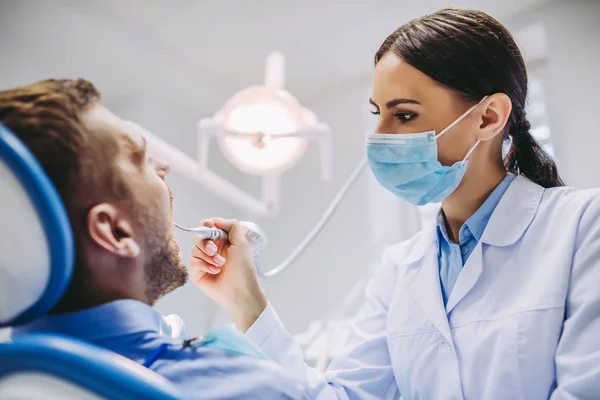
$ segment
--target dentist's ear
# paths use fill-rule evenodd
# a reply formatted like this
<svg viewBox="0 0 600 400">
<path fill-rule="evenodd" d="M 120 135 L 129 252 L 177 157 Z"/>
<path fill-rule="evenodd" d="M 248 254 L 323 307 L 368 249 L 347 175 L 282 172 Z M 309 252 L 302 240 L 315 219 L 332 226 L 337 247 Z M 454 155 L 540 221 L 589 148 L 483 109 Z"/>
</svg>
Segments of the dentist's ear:
<svg viewBox="0 0 600 400">
<path fill-rule="evenodd" d="M 103 203 L 93 207 L 89 212 L 87 218 L 87 223 L 88 231 L 93 241 L 99 246 L 112 253 L 121 257 L 130 258 L 137 258 L 140 253 L 140 247 L 134 239 L 132 226 L 128 220 L 111 204 Z"/>
<path fill-rule="evenodd" d="M 480 124 L 477 130 L 476 135 L 477 139 L 483 141 L 487 141 L 495 137 L 500 133 L 502 133 L 509 119 L 512 109 L 512 103 L 509 97 L 503 93 L 497 93 L 486 98 L 478 108 L 479 112 Z"/>
</svg>

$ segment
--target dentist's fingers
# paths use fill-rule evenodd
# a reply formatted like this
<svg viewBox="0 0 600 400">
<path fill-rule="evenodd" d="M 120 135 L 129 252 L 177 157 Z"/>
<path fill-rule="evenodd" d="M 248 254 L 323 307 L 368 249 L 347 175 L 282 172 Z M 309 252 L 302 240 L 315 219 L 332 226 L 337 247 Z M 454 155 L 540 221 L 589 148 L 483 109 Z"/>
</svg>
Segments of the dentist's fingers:
<svg viewBox="0 0 600 400">
<path fill-rule="evenodd" d="M 216 275 L 220 273 L 221 269 L 212 265 L 201 259 L 196 258 L 192 257 L 188 263 L 188 268 L 190 277 L 196 281 L 200 279 L 207 274 L 212 275 Z"/>
<path fill-rule="evenodd" d="M 218 248 L 214 242 L 210 240 L 206 240 L 197 235 L 194 235 L 193 238 L 194 244 L 197 249 L 203 252 L 207 255 L 210 256 L 214 256 L 218 253 Z"/>
<path fill-rule="evenodd" d="M 196 258 L 191 258 L 188 264 L 188 269 L 190 278 L 196 285 L 204 278 L 213 276 L 218 275 L 218 271 L 217 273 L 211 271 L 211 266 L 204 261 Z"/>
<path fill-rule="evenodd" d="M 220 268 L 225 264 L 226 259 L 219 254 L 212 256 L 207 254 L 198 247 L 197 246 L 192 249 L 191 256 L 192 254 L 192 259 L 198 259 L 203 261 L 208 265 L 206 272 L 212 273 L 216 273 L 220 272 Z"/>
<path fill-rule="evenodd" d="M 216 227 L 225 231 L 228 232 L 229 240 L 230 244 L 237 246 L 242 246 L 247 244 L 247 240 L 244 229 L 240 222 L 234 219 L 228 220 L 223 219 L 219 218 L 212 218 Z"/>
</svg>

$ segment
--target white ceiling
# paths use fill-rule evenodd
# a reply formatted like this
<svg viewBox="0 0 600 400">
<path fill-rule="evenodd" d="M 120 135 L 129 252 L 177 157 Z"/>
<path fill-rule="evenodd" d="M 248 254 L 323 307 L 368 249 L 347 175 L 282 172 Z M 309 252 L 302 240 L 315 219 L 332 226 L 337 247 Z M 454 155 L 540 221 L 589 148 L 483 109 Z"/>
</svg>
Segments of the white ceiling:
<svg viewBox="0 0 600 400">
<path fill-rule="evenodd" d="M 164 52 L 156 62 L 161 62 L 162 57 L 169 57 L 171 62 L 186 67 L 194 76 L 202 77 L 229 93 L 247 85 L 262 81 L 265 56 L 272 50 L 281 50 L 287 57 L 287 85 L 289 90 L 305 101 L 350 78 L 371 72 L 373 54 L 386 35 L 411 18 L 448 6 L 464 6 L 482 9 L 501 20 L 546 0 L 456 0 L 452 2 L 441 0 L 406 1 L 396 0 L 306 0 L 302 1 L 278 0 L 219 1 L 167 0 L 54 0 L 60 5 L 66 7 L 91 20 L 127 26 L 148 40 L 156 41 Z"/>
</svg>

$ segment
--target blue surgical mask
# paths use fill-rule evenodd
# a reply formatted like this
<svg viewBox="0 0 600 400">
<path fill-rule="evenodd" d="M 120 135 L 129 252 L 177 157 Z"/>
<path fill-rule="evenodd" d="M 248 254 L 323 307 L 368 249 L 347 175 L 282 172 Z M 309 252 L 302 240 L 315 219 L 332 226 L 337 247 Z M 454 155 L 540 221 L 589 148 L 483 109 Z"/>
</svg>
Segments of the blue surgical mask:
<svg viewBox="0 0 600 400">
<path fill-rule="evenodd" d="M 367 156 L 369 165 L 374 175 L 380 184 L 399 197 L 415 205 L 423 205 L 442 201 L 455 191 L 464 176 L 468 163 L 467 159 L 481 141 L 477 140 L 467 153 L 462 161 L 457 162 L 450 166 L 443 166 L 438 160 L 437 139 L 457 124 L 485 100 L 486 96 L 479 103 L 468 110 L 438 134 L 434 131 L 410 134 L 369 134 L 367 140 Z"/>
</svg>

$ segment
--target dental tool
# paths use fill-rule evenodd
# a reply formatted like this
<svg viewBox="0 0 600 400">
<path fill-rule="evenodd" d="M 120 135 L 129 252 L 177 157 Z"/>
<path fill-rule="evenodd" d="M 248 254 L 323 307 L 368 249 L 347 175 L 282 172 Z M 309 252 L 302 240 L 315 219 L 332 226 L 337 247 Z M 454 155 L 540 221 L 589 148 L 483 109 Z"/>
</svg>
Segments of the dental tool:
<svg viewBox="0 0 600 400">
<path fill-rule="evenodd" d="M 228 240 L 228 236 L 227 232 L 217 228 L 213 228 L 202 226 L 203 227 L 190 228 L 184 227 L 178 224 L 174 223 L 173 225 L 177 228 L 183 231 L 196 234 L 200 237 L 205 240 Z"/>
</svg>

